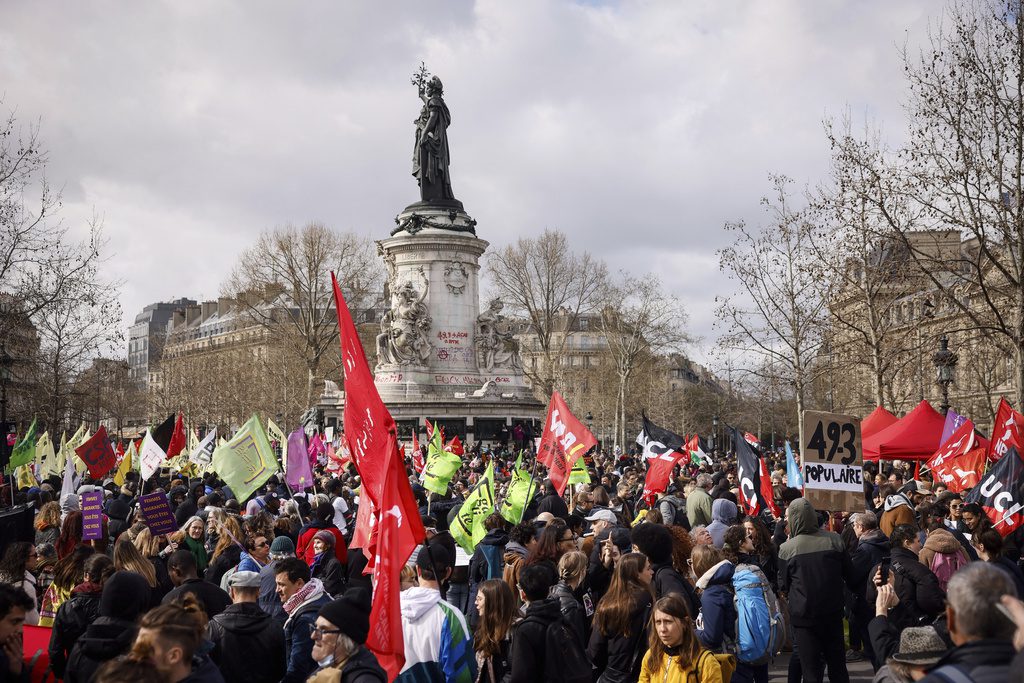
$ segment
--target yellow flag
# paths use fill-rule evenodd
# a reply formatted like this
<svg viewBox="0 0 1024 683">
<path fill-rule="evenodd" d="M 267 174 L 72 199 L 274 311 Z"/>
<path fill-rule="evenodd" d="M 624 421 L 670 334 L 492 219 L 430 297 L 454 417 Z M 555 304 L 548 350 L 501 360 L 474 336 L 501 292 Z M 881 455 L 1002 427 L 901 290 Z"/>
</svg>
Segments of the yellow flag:
<svg viewBox="0 0 1024 683">
<path fill-rule="evenodd" d="M 73 454 L 74 456 L 75 467 L 78 474 L 83 476 L 87 469 L 87 465 L 84 460 L 75 453 L 74 450 L 86 442 L 92 435 L 90 430 L 86 430 L 84 434 L 80 437 L 78 441 L 73 443 L 69 440 L 69 454 Z"/>
<path fill-rule="evenodd" d="M 267 423 L 267 429 L 269 437 L 273 441 L 277 441 L 281 451 L 280 463 L 287 467 L 287 437 L 278 425 L 272 419 L 268 418 Z"/>
<path fill-rule="evenodd" d="M 16 468 L 15 472 L 18 488 L 25 489 L 39 485 L 38 482 L 32 470 L 32 465 L 28 464 Z"/>
<path fill-rule="evenodd" d="M 51 472 L 51 468 L 55 468 L 56 464 L 56 456 L 54 451 L 53 442 L 49 436 L 48 432 L 44 432 L 36 444 L 36 452 L 37 472 L 43 477 L 48 476 Z M 58 474 L 54 469 L 52 474 Z"/>
<path fill-rule="evenodd" d="M 119 466 L 115 474 L 114 479 L 115 484 L 119 486 L 123 486 L 126 480 L 125 478 L 128 472 L 131 470 L 133 461 L 133 453 L 136 449 L 134 442 L 130 442 L 129 448 L 125 453 Z"/>
</svg>

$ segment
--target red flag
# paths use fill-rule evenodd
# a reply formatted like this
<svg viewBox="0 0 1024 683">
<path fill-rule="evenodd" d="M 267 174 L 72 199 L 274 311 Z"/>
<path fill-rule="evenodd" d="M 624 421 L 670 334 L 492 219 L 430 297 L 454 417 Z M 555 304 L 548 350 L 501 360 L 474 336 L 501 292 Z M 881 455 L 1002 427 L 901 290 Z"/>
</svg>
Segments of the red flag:
<svg viewBox="0 0 1024 683">
<path fill-rule="evenodd" d="M 933 470 L 947 460 L 977 448 L 974 426 L 971 420 L 966 419 L 950 436 L 946 442 L 927 460 L 926 466 Z"/>
<path fill-rule="evenodd" d="M 385 463 L 379 508 L 382 512 L 375 525 L 373 542 L 374 554 L 374 588 L 370 621 L 371 627 L 366 644 L 388 674 L 388 680 L 395 680 L 405 663 L 400 596 L 400 576 L 403 567 L 417 545 L 425 540 L 425 532 L 416 503 L 406 475 L 404 459 L 400 457 L 393 433 L 382 457 Z"/>
<path fill-rule="evenodd" d="M 398 451 L 395 422 L 378 394 L 356 329 L 333 272 L 332 282 L 338 322 L 341 353 L 344 371 L 345 401 L 343 420 L 343 431 L 362 484 L 362 491 L 357 519 L 356 538 L 362 539 L 368 536 L 369 529 L 365 526 L 380 508 L 391 454 Z M 364 503 L 373 508 L 369 515 L 364 515 L 362 508 Z M 374 559 L 363 544 L 364 553 L 371 563 Z M 352 546 L 359 547 L 354 539 Z"/>
<path fill-rule="evenodd" d="M 762 500 L 776 518 L 781 518 L 781 512 L 776 503 L 774 497 L 774 491 L 772 486 L 770 473 L 765 458 L 759 458 L 760 468 L 760 489 Z"/>
<path fill-rule="evenodd" d="M 743 435 L 744 440 L 752 446 L 756 448 L 760 449 L 760 442 L 756 436 L 746 431 Z"/>
<path fill-rule="evenodd" d="M 556 390 L 552 395 L 544 430 L 538 450 L 538 460 L 549 468 L 549 478 L 561 497 L 563 494 L 571 468 L 577 459 L 596 445 L 597 441 L 588 429 L 574 417 L 559 394 Z"/>
<path fill-rule="evenodd" d="M 183 414 L 179 412 L 176 418 L 172 434 L 166 452 L 168 460 L 180 454 L 184 449 L 186 445 L 186 435 L 183 422 Z"/>
<path fill-rule="evenodd" d="M 998 407 L 988 451 L 988 457 L 990 461 L 998 461 L 1012 446 L 1020 452 L 1022 443 L 1021 434 L 1024 429 L 1024 415 L 1012 409 L 1011 405 L 1002 397 Z"/>
<path fill-rule="evenodd" d="M 976 448 L 965 452 L 956 454 L 932 467 L 932 472 L 936 482 L 945 485 L 948 490 L 959 493 L 966 491 L 977 485 L 983 475 L 987 459 L 986 448 Z"/>
<path fill-rule="evenodd" d="M 443 448 L 447 451 L 455 455 L 460 456 L 464 455 L 464 448 L 457 435 Z"/>
<path fill-rule="evenodd" d="M 80 446 L 75 449 L 76 453 L 88 467 L 90 477 L 97 479 L 102 477 L 110 471 L 116 464 L 116 458 L 105 428 L 102 424 L 95 434 Z"/>
<path fill-rule="evenodd" d="M 648 467 L 642 495 L 646 499 L 650 498 L 659 493 L 666 491 L 673 469 L 684 454 L 678 451 L 668 451 L 655 457 L 647 458 Z"/>
</svg>

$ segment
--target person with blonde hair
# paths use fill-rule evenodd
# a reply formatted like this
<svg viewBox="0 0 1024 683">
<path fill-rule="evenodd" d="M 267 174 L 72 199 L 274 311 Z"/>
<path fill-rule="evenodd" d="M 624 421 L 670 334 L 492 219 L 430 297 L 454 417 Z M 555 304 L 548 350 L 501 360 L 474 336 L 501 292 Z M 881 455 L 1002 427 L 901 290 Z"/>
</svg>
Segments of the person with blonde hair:
<svg viewBox="0 0 1024 683">
<path fill-rule="evenodd" d="M 550 597 L 558 598 L 563 618 L 580 640 L 581 647 L 585 647 L 589 641 L 589 619 L 582 601 L 587 599 L 593 610 L 593 599 L 589 592 L 582 589 L 588 566 L 588 558 L 581 551 L 571 551 L 560 557 L 558 565 L 558 583 L 552 587 Z"/>
<path fill-rule="evenodd" d="M 205 580 L 219 586 L 224 575 L 230 568 L 238 566 L 243 549 L 242 545 L 244 537 L 240 524 L 234 517 L 228 517 L 219 525 L 217 542 L 210 558 L 210 563 L 204 575 Z"/>
<path fill-rule="evenodd" d="M 710 651 L 704 648 L 696 632 L 686 604 L 681 595 L 673 593 L 662 598 L 655 603 L 649 629 L 648 650 L 642 661 L 639 683 L 687 683 L 692 680 L 698 683 L 721 683 L 725 678 L 719 661 Z"/>
<path fill-rule="evenodd" d="M 35 546 L 44 543 L 50 543 L 56 545 L 60 534 L 61 526 L 61 509 L 59 503 L 52 501 L 43 505 L 37 514 L 34 522 L 35 534 Z"/>
</svg>

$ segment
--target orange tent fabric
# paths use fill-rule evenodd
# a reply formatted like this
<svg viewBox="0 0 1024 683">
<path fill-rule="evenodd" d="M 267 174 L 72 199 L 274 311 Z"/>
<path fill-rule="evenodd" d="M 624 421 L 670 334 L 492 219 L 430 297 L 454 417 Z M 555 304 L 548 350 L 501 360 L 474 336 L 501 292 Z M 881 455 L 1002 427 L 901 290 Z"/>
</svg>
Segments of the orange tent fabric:
<svg viewBox="0 0 1024 683">
<path fill-rule="evenodd" d="M 866 417 L 862 420 L 861 425 L 862 439 L 866 439 L 897 422 L 898 418 L 886 409 L 884 407 L 878 406 Z"/>
<path fill-rule="evenodd" d="M 865 460 L 887 459 L 914 460 L 926 460 L 932 456 L 939 446 L 945 420 L 944 416 L 938 412 L 926 401 L 922 401 L 911 412 L 888 427 L 868 437 L 862 437 L 862 444 Z"/>
</svg>

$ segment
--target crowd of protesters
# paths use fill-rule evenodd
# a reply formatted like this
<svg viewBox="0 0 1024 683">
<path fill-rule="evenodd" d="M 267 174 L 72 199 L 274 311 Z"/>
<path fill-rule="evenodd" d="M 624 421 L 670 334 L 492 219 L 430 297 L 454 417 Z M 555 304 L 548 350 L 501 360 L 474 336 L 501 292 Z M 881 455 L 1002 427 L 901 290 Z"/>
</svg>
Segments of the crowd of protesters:
<svg viewBox="0 0 1024 683">
<path fill-rule="evenodd" d="M 1019 565 L 1023 539 L 996 531 L 982 510 L 898 463 L 866 464 L 863 510 L 835 513 L 818 510 L 796 489 L 787 487 L 783 468 L 771 473 L 778 519 L 767 509 L 744 516 L 732 457 L 678 465 L 665 493 L 643 497 L 645 464 L 635 452 L 588 455 L 592 483 L 571 485 L 562 496 L 545 480 L 518 519 L 508 520 L 496 511 L 485 519 L 486 534 L 470 554 L 457 547 L 448 526 L 489 463 L 494 464 L 500 502 L 518 452 L 500 448 L 467 453 L 447 495 L 428 494 L 420 485 L 411 456 L 406 466 L 428 536 L 403 570 L 400 599 L 405 658 L 400 682 L 527 683 L 550 680 L 610 683 L 630 681 L 765 682 L 775 656 L 787 651 L 789 681 L 848 681 L 847 662 L 869 661 L 878 681 L 1024 681 L 1024 578 Z M 76 493 L 60 495 L 60 479 L 16 492 L 16 500 L 35 510 L 35 540 L 6 543 L 0 563 L 0 681 L 28 680 L 21 625 L 51 626 L 48 657 L 53 676 L 71 682 L 379 682 L 389 678 L 368 647 L 373 586 L 362 549 L 350 547 L 359 503 L 359 476 L 351 466 L 339 475 L 320 471 L 315 487 L 294 493 L 275 477 L 249 500 L 239 501 L 214 472 L 192 480 L 166 471 L 143 483 L 132 473 L 124 485 L 86 479 Z M 167 492 L 179 531 L 158 536 L 140 519 L 136 502 L 142 488 Z M 82 541 L 81 493 L 104 492 L 103 539 Z"/>
</svg>

